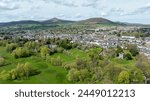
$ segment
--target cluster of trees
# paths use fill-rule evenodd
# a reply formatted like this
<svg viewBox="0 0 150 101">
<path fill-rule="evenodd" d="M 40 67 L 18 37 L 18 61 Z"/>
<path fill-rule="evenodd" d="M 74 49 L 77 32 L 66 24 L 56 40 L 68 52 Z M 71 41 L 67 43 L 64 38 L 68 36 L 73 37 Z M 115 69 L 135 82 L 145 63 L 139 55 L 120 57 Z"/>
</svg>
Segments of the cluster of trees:
<svg viewBox="0 0 150 101">
<path fill-rule="evenodd" d="M 134 57 L 138 55 L 139 53 L 139 51 L 137 45 L 133 44 L 129 44 L 127 47 L 127 50 L 125 50 L 129 52 L 124 52 L 123 48 L 119 46 L 117 46 L 116 52 L 116 56 L 119 56 L 120 53 L 123 53 L 124 54 L 124 58 L 128 60 L 132 60 L 133 58 Z M 113 52 L 112 51 L 112 53 L 113 53 Z"/>
<path fill-rule="evenodd" d="M 138 67 L 143 73 L 145 77 L 145 79 L 150 79 L 150 63 L 147 58 L 147 57 L 142 54 L 138 56 L 137 59 L 136 67 Z M 149 82 L 150 84 L 150 81 Z"/>
<path fill-rule="evenodd" d="M 15 49 L 12 53 L 15 58 L 17 58 L 28 57 L 32 55 L 32 52 L 26 47 L 19 47 Z"/>
<path fill-rule="evenodd" d="M 4 46 L 3 47 L 7 45 L 8 43 L 8 41 L 6 40 L 0 40 L 0 46 Z"/>
<path fill-rule="evenodd" d="M 19 47 L 17 43 L 10 43 L 12 44 L 7 44 L 6 46 L 6 50 L 7 52 L 11 52 L 17 48 L 18 47 Z"/>
<path fill-rule="evenodd" d="M 5 70 L 0 73 L 0 78 L 4 80 L 25 80 L 29 78 L 31 76 L 39 74 L 40 72 L 35 69 L 33 69 L 33 66 L 28 62 L 24 63 L 18 63 L 18 65 L 16 66 L 17 67 L 9 71 L 5 71 Z"/>
<path fill-rule="evenodd" d="M 90 57 L 85 59 L 83 58 L 79 58 L 75 61 L 71 63 L 65 63 L 62 65 L 68 72 L 68 73 L 67 77 L 69 81 L 75 83 L 75 82 L 94 83 L 120 83 L 124 84 L 135 83 L 144 83 L 144 76 L 142 70 L 138 69 L 135 65 L 135 67 L 132 66 L 131 68 L 133 69 L 126 69 L 126 67 L 116 64 L 110 61 L 109 62 L 109 58 L 105 58 L 105 57 L 102 58 L 100 53 L 93 50 L 88 52 L 88 57 Z M 127 53 L 126 56 L 126 58 L 130 60 L 132 57 L 130 53 Z"/>
<path fill-rule="evenodd" d="M 137 45 L 133 44 L 128 44 L 127 48 L 132 55 L 133 56 L 135 56 L 139 54 L 139 51 Z"/>
</svg>

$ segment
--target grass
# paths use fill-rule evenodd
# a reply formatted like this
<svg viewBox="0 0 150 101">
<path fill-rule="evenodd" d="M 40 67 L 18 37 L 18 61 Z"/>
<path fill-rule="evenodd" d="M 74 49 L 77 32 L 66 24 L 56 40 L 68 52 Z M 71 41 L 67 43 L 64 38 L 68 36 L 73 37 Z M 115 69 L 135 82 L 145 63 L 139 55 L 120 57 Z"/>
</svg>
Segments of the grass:
<svg viewBox="0 0 150 101">
<path fill-rule="evenodd" d="M 33 67 L 41 72 L 40 74 L 33 76 L 32 75 L 29 79 L 25 80 L 17 81 L 19 80 L 0 80 L 0 84 L 66 84 L 70 83 L 67 79 L 66 77 L 68 73 L 63 67 L 55 66 L 53 66 L 50 62 L 43 59 L 39 56 L 31 56 L 31 57 L 15 59 L 10 53 L 7 53 L 5 48 L 4 47 L 0 47 L 0 56 L 5 57 L 5 60 L 6 58 L 8 64 L 4 66 L 0 67 L 0 72 L 4 70 L 7 71 L 12 70 L 10 69 L 16 68 L 17 64 L 20 63 L 30 62 L 33 66 Z M 50 58 L 54 58 L 61 57 L 59 58 L 63 60 L 63 62 L 73 62 L 78 58 L 85 58 L 85 59 L 89 58 L 88 55 L 88 53 L 92 51 L 93 52 L 100 52 L 103 50 L 100 48 L 94 48 L 87 51 L 87 50 L 72 49 L 68 51 L 61 53 L 56 53 L 48 57 Z M 135 62 L 137 62 L 133 59 L 134 60 L 128 60 L 124 59 L 122 60 L 117 58 L 114 58 L 110 59 L 110 61 L 115 64 L 119 67 L 125 68 L 128 69 L 135 68 Z"/>
<path fill-rule="evenodd" d="M 13 84 L 11 83 L 16 84 L 16 83 L 23 84 L 31 84 L 35 83 L 35 84 L 39 83 L 42 84 L 46 84 L 48 83 L 53 84 L 57 83 L 58 84 L 69 83 L 66 78 L 67 72 L 64 68 L 55 66 L 52 66 L 49 62 L 44 60 L 39 57 L 35 56 L 33 56 L 26 58 L 22 58 L 16 59 L 10 54 L 6 52 L 4 47 L 0 47 L 0 56 L 4 56 L 7 61 L 9 62 L 9 64 L 4 66 L 0 67 L 0 71 L 6 70 L 7 71 L 11 70 L 11 69 L 16 67 L 18 63 L 23 63 L 28 62 L 32 63 L 33 67 L 39 70 L 40 71 L 42 72 L 38 75 L 33 76 L 28 79 L 29 80 L 15 81 L 16 80 L 8 81 L 0 80 L 0 83 Z"/>
<path fill-rule="evenodd" d="M 3 84 L 3 83 L 8 84 L 39 84 L 37 83 L 44 84 L 65 84 L 70 82 L 66 79 L 67 71 L 62 67 L 54 66 L 50 64 L 50 61 L 47 61 L 40 58 L 42 57 L 35 56 L 31 56 L 31 57 L 15 59 L 10 53 L 6 52 L 6 49 L 4 47 L 0 47 L 0 56 L 5 57 L 9 64 L 4 66 L 0 67 L 0 71 L 4 71 L 2 70 L 8 71 L 16 67 L 18 63 L 23 63 L 28 62 L 32 63 L 32 64 L 34 68 L 39 70 L 41 73 L 38 75 L 33 76 L 28 79 L 29 80 L 25 80 L 19 81 L 15 80 L 9 81 L 11 80 L 0 80 L 0 83 Z M 49 56 L 50 57 L 55 58 L 59 57 L 65 62 L 71 62 L 75 60 L 79 57 L 84 58 L 87 56 L 87 53 L 81 50 L 76 49 L 72 49 L 67 52 L 61 53 L 57 53 L 53 55 Z"/>
</svg>

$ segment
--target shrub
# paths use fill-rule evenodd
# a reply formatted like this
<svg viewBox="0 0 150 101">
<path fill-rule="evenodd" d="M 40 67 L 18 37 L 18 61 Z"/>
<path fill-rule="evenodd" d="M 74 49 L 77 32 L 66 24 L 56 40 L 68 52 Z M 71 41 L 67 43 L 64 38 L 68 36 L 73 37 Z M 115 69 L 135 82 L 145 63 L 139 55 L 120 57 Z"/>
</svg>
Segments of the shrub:
<svg viewBox="0 0 150 101">
<path fill-rule="evenodd" d="M 118 83 L 125 84 L 129 84 L 130 82 L 130 77 L 129 72 L 125 71 L 123 71 L 119 74 L 118 79 Z"/>
<path fill-rule="evenodd" d="M 76 69 L 72 68 L 71 70 L 70 68 L 68 75 L 67 74 L 67 79 L 72 82 L 76 82 L 80 81 L 79 76 L 80 76 L 80 72 Z"/>
<path fill-rule="evenodd" d="M 0 58 L 0 66 L 6 65 L 5 64 L 5 59 L 1 57 Z"/>
<path fill-rule="evenodd" d="M 16 68 L 11 70 L 10 72 L 9 70 L 9 74 L 12 80 L 18 79 L 16 80 L 22 80 L 27 79 L 31 76 L 39 74 L 41 72 L 36 71 L 38 70 L 33 69 L 32 65 L 29 63 L 28 62 L 21 64 L 19 62 Z"/>
<path fill-rule="evenodd" d="M 21 47 L 17 48 L 13 51 L 12 55 L 13 54 L 15 58 L 17 58 L 28 57 L 32 55 L 32 53 L 28 48 L 24 47 L 23 48 Z"/>
<path fill-rule="evenodd" d="M 12 44 L 8 44 L 6 47 L 7 52 L 11 52 L 17 48 L 18 46 L 18 44 L 14 43 L 10 43 Z"/>
<path fill-rule="evenodd" d="M 41 57 L 45 59 L 46 59 L 46 58 L 49 54 L 50 53 L 50 49 L 46 46 L 42 46 L 44 47 L 41 47 L 40 52 Z"/>
<path fill-rule="evenodd" d="M 133 44 L 131 44 L 127 46 L 127 49 L 131 52 L 132 56 L 135 56 L 139 54 L 139 51 L 137 45 Z"/>
<path fill-rule="evenodd" d="M 130 53 L 126 53 L 128 54 L 125 54 L 125 58 L 128 60 L 132 60 L 132 55 Z"/>
<path fill-rule="evenodd" d="M 62 61 L 60 57 L 56 57 L 58 58 L 51 58 L 51 61 L 50 61 L 52 65 L 57 66 L 62 66 L 63 61 Z"/>
<path fill-rule="evenodd" d="M 76 63 L 72 62 L 74 63 L 63 63 L 63 65 L 62 65 L 66 70 L 70 70 L 72 68 L 76 68 L 77 67 Z"/>
</svg>

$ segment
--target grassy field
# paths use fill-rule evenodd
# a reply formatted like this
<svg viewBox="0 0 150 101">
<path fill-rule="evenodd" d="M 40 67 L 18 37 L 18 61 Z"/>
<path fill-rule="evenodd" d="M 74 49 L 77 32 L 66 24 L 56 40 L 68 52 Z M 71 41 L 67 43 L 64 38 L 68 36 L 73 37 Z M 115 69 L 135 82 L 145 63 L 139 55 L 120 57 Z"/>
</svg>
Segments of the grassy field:
<svg viewBox="0 0 150 101">
<path fill-rule="evenodd" d="M 7 71 L 13 69 L 11 68 L 15 68 L 18 63 L 23 63 L 28 62 L 32 63 L 33 67 L 39 70 L 41 73 L 38 75 L 30 77 L 28 80 L 19 81 L 15 80 L 17 81 L 8 81 L 0 80 L 0 83 L 21 83 L 25 84 L 23 83 L 31 84 L 36 83 L 34 84 L 39 83 L 43 84 L 50 83 L 52 84 L 59 83 L 57 84 L 62 83 L 69 83 L 66 78 L 67 71 L 63 68 L 62 67 L 52 66 L 49 62 L 44 60 L 39 57 L 35 56 L 33 56 L 26 58 L 22 58 L 16 59 L 10 54 L 5 51 L 5 48 L 1 47 L 0 48 L 0 56 L 6 57 L 4 58 L 6 59 L 8 63 L 9 64 L 1 67 L 0 66 L 0 71 L 6 70 Z"/>
<path fill-rule="evenodd" d="M 7 53 L 5 48 L 4 47 L 0 47 L 0 56 L 5 57 L 6 61 L 7 61 L 7 65 L 0 67 L 0 72 L 4 70 L 7 71 L 8 71 L 16 67 L 18 63 L 22 63 L 29 62 L 33 65 L 33 67 L 41 72 L 40 74 L 31 77 L 27 80 L 21 80 L 23 81 L 13 80 L 9 81 L 4 80 L 0 80 L 0 83 L 13 83 L 18 84 L 16 83 L 27 84 L 34 84 L 32 83 L 38 84 L 36 83 L 45 84 L 49 83 L 52 84 L 62 84 L 69 83 L 69 82 L 66 78 L 67 72 L 63 67 L 55 66 L 51 65 L 50 62 L 51 61 L 47 61 L 40 58 L 42 57 L 35 56 L 31 56 L 31 57 L 15 59 L 10 53 Z M 70 50 L 66 53 L 57 53 L 48 57 L 53 58 L 55 58 L 60 57 L 63 61 L 64 62 L 71 62 L 75 60 L 75 59 L 79 57 L 84 58 L 87 56 L 86 52 L 85 52 L 81 50 L 75 49 L 71 49 L 73 50 Z"/>
<path fill-rule="evenodd" d="M 5 51 L 7 50 L 3 47 L 0 47 L 0 56 L 4 57 L 6 59 L 7 63 L 7 65 L 0 67 L 0 72 L 4 71 L 2 70 L 8 71 L 14 68 L 16 68 L 17 64 L 20 63 L 30 62 L 34 68 L 35 69 L 36 69 L 41 72 L 37 75 L 31 76 L 29 79 L 25 80 L 0 80 L 0 84 L 65 84 L 72 83 L 68 81 L 67 78 L 68 71 L 66 71 L 63 67 L 57 66 L 52 65 L 49 60 L 45 60 L 43 59 L 39 56 L 38 55 L 25 58 L 22 58 L 16 59 L 9 53 Z M 90 51 L 95 52 L 102 51 L 102 49 L 100 48 L 94 48 L 87 51 L 85 49 L 85 51 L 77 49 L 72 49 L 68 51 L 61 53 L 56 53 L 48 57 L 49 58 L 57 58 L 59 57 L 65 64 L 65 62 L 70 63 L 74 62 L 77 58 L 88 59 L 88 54 Z M 117 58 L 113 58 L 109 60 L 118 66 L 128 70 L 134 68 L 135 68 L 135 62 L 137 62 L 133 59 L 134 60 L 128 60 L 124 59 L 122 60 Z"/>
</svg>

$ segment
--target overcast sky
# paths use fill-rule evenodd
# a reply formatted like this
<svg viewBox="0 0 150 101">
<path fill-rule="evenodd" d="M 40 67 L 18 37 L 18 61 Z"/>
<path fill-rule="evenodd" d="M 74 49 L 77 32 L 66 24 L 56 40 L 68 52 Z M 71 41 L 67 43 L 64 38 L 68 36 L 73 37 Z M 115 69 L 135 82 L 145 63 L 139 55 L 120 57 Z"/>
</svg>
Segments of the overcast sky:
<svg viewBox="0 0 150 101">
<path fill-rule="evenodd" d="M 101 17 L 109 19 L 113 21 L 129 22 L 136 23 L 141 23 L 150 24 L 150 0 L 0 0 L 0 22 L 16 21 L 21 20 L 43 20 L 50 19 L 54 17 L 57 17 L 61 19 L 74 20 L 79 20 L 94 17 Z"/>
</svg>

